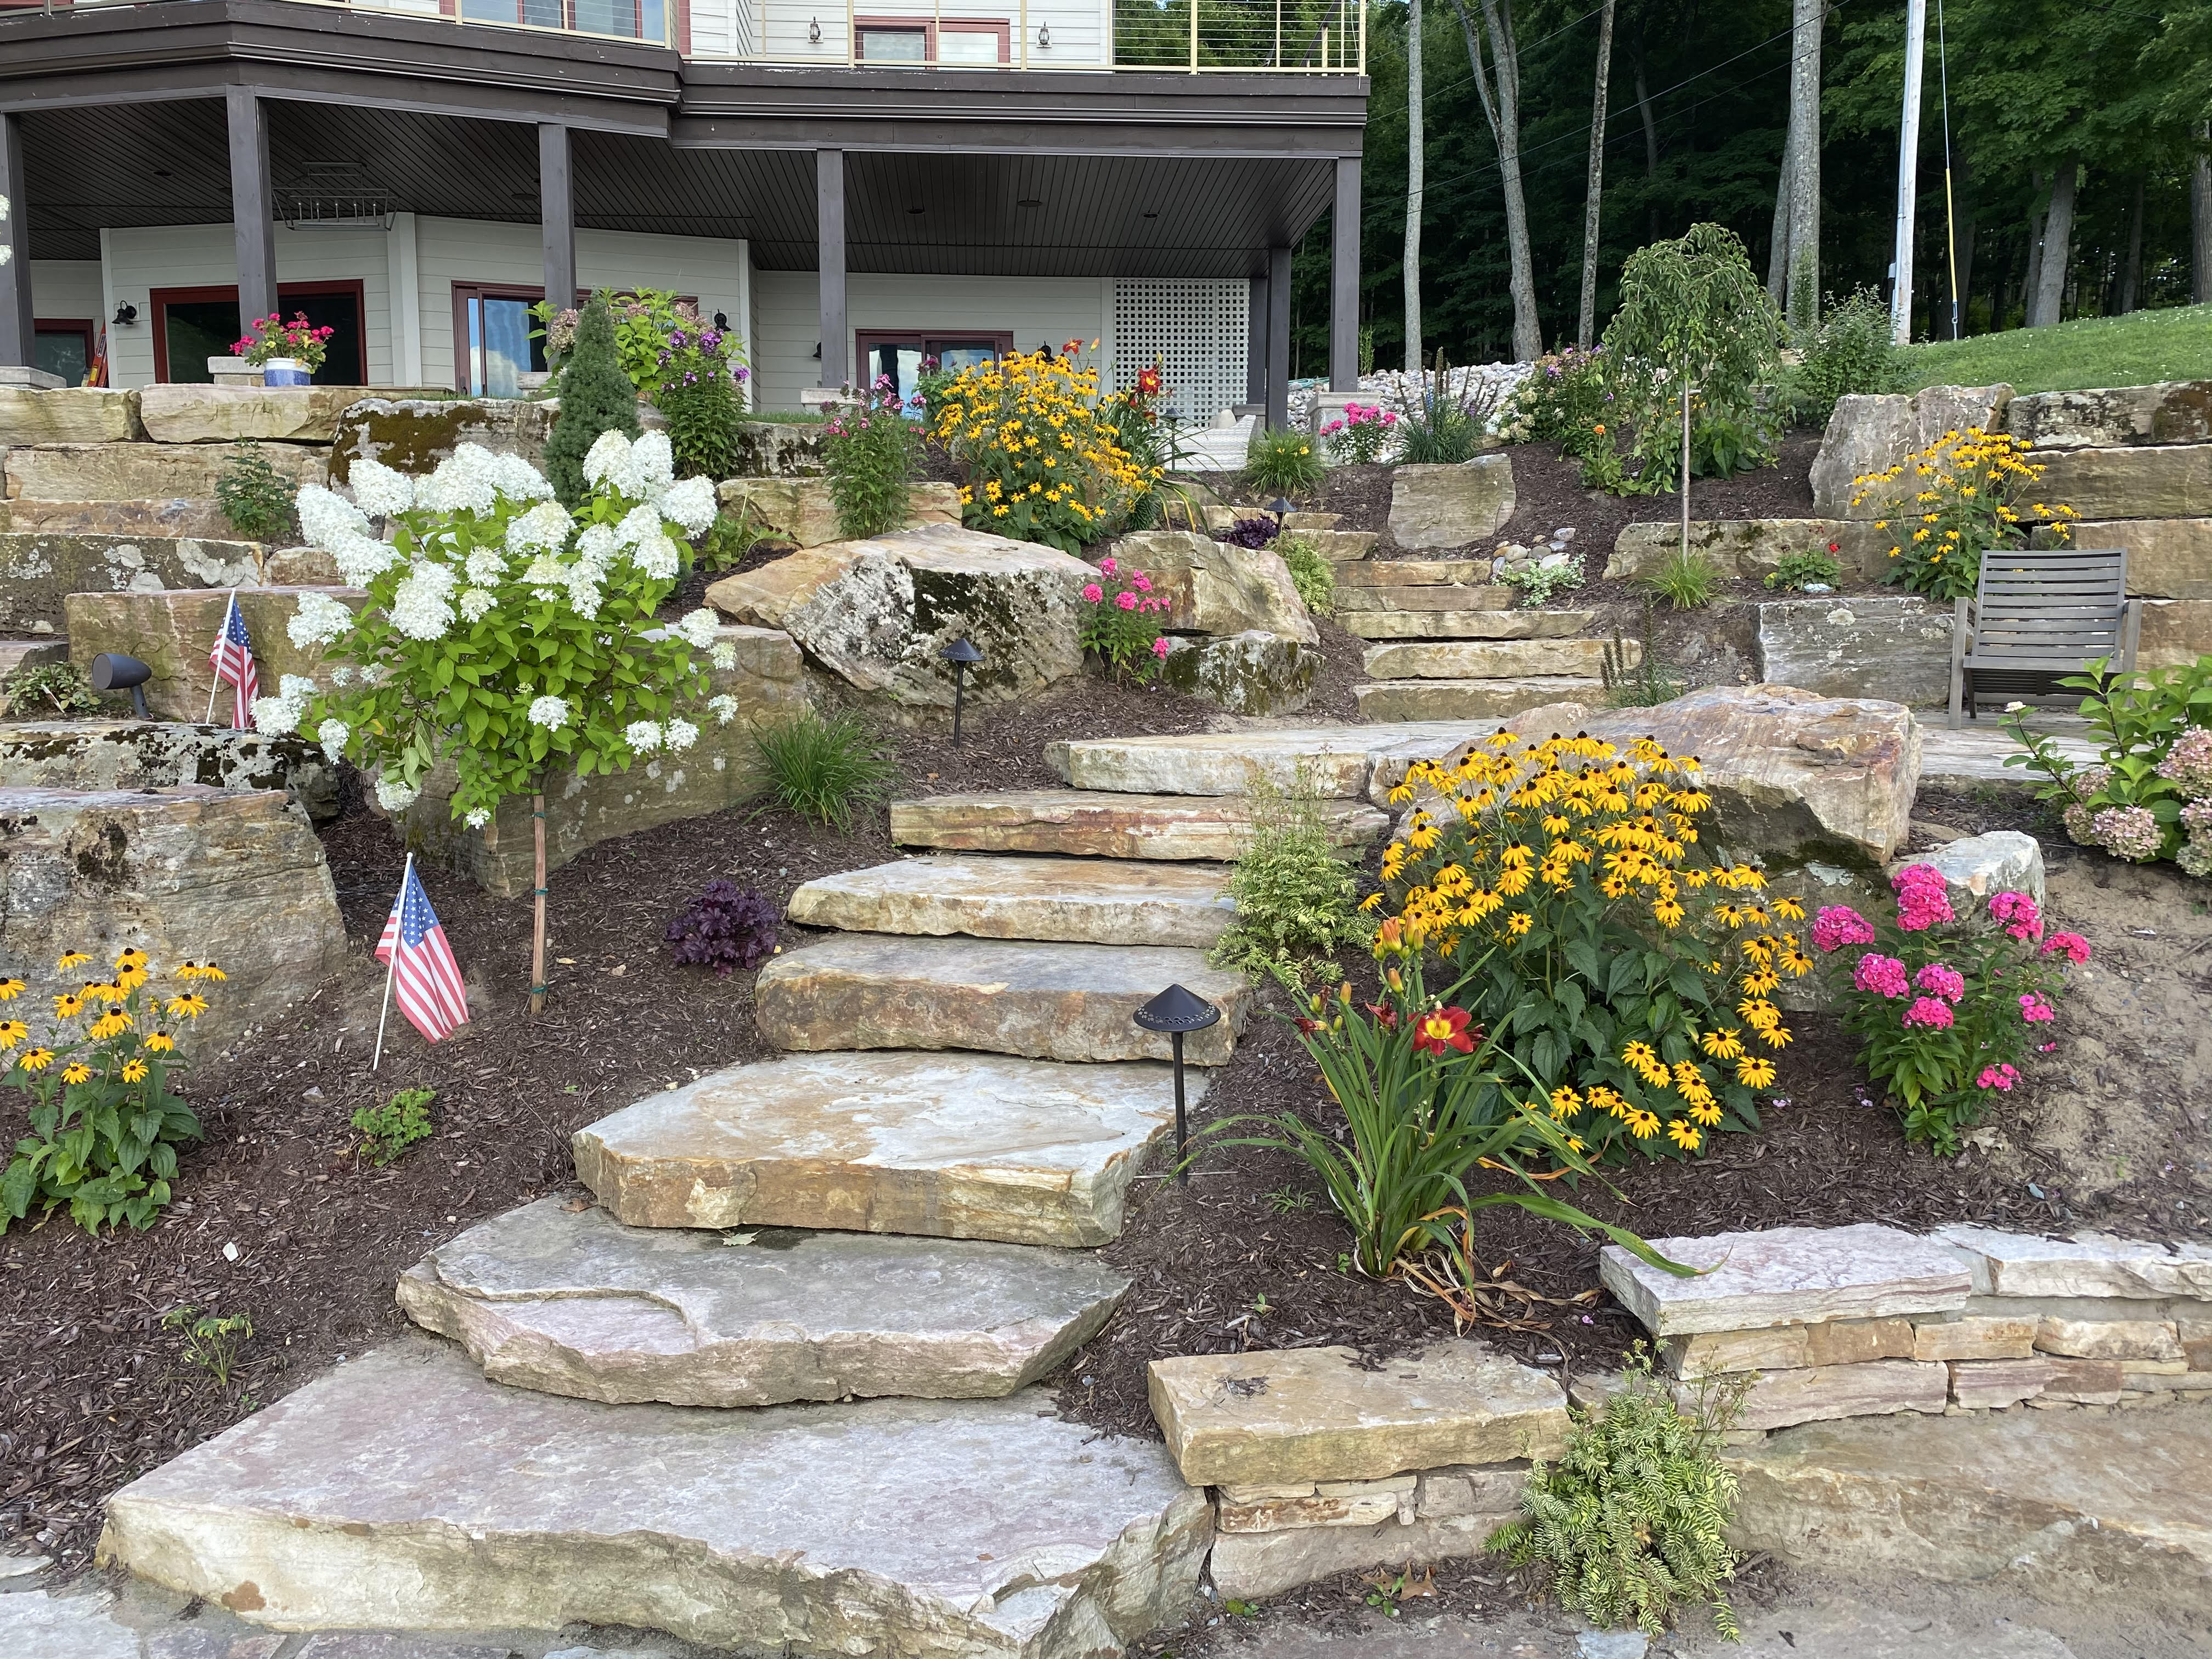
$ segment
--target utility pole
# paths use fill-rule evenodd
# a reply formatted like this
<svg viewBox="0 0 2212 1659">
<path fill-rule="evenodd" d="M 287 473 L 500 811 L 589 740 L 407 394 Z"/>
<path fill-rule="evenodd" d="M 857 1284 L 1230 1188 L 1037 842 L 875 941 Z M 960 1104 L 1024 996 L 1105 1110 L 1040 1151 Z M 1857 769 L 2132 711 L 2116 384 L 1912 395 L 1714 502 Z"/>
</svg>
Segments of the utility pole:
<svg viewBox="0 0 2212 1659">
<path fill-rule="evenodd" d="M 1893 338 L 1899 346 L 1911 343 L 1913 285 L 1913 236 L 1917 201 L 1917 171 L 1927 0 L 1908 0 L 1894 259 L 1895 277 L 1892 301 Z"/>
</svg>

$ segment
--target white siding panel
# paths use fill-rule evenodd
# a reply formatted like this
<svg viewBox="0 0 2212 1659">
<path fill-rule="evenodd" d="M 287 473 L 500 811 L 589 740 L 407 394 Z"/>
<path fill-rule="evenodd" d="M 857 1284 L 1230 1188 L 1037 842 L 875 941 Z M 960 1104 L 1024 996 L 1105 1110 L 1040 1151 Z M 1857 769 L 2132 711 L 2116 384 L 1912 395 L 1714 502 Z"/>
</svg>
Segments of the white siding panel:
<svg viewBox="0 0 2212 1659">
<path fill-rule="evenodd" d="M 902 4 L 895 3 L 854 7 L 868 17 L 919 26 L 936 21 L 1002 25 L 1008 33 L 1007 64 L 1020 67 L 1026 40 L 1028 69 L 1097 70 L 1109 66 L 1111 9 L 1101 0 L 1029 0 L 1026 5 L 1000 0 L 933 0 L 932 3 Z M 741 43 L 728 49 L 738 54 L 750 50 L 751 35 L 764 28 L 764 53 L 774 61 L 832 67 L 846 64 L 848 51 L 846 15 L 840 9 L 825 10 L 810 0 L 706 0 L 707 3 L 734 6 L 740 13 Z M 716 55 L 702 41 L 695 9 L 692 56 L 701 58 Z M 809 40 L 810 27 L 819 22 L 820 41 Z M 1048 32 L 1048 44 L 1040 45 L 1040 32 Z"/>
<path fill-rule="evenodd" d="M 29 263 L 34 318 L 52 320 L 92 320 L 96 332 L 112 313 L 103 309 L 104 293 L 100 260 L 70 261 L 33 260 Z"/>
</svg>

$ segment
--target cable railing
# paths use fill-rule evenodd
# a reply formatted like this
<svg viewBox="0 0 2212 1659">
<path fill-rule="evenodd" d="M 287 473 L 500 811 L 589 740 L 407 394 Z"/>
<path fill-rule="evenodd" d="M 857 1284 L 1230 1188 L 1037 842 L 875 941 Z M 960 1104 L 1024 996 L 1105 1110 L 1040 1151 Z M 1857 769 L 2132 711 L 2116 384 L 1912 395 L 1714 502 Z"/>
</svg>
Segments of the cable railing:
<svg viewBox="0 0 2212 1659">
<path fill-rule="evenodd" d="M 812 0 L 690 0 L 688 55 L 700 59 L 796 67 L 911 70 L 1118 71 L 1340 76 L 1367 73 L 1366 0 L 929 0 L 895 12 L 882 0 L 845 0 L 842 12 Z M 292 3 L 588 39 L 624 40 L 684 49 L 677 0 L 289 0 Z M 54 15 L 158 0 L 0 0 L 0 16 L 29 10 Z"/>
</svg>

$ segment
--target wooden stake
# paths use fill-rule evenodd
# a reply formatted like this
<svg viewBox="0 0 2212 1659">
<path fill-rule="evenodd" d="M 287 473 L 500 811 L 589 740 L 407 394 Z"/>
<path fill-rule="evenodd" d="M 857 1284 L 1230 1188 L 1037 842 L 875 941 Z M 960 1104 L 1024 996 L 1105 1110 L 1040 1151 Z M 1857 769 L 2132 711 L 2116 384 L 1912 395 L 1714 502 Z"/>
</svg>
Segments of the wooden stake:
<svg viewBox="0 0 2212 1659">
<path fill-rule="evenodd" d="M 221 682 L 219 676 L 212 676 L 207 714 L 203 724 L 211 723 L 216 702 Z M 227 638 L 228 623 L 234 611 L 236 590 L 233 589 L 230 593 L 219 638 Z"/>
<path fill-rule="evenodd" d="M 545 943 L 547 909 L 545 821 L 545 799 L 541 787 L 532 797 L 534 856 L 534 917 L 530 1012 L 534 1015 L 543 1012 L 546 999 L 545 967 Z"/>
</svg>

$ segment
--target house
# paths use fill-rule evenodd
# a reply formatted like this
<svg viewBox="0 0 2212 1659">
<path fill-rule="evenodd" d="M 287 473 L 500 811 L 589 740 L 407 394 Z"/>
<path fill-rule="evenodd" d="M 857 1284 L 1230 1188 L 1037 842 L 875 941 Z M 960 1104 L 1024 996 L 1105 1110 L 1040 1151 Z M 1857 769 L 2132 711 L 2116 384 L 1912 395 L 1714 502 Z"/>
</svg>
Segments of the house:
<svg viewBox="0 0 2212 1659">
<path fill-rule="evenodd" d="M 204 378 L 248 316 L 300 311 L 336 330 L 321 380 L 507 394 L 543 358 L 526 313 L 540 297 L 598 288 L 674 289 L 744 339 L 757 409 L 796 410 L 805 390 L 887 374 L 905 387 L 926 353 L 952 360 L 1080 339 L 1116 386 L 1157 362 L 1181 419 L 1202 425 L 1234 405 L 1286 415 L 1291 247 L 1334 208 L 1331 366 L 1337 390 L 1356 390 L 1359 170 L 1366 97 L 1364 0 L 848 0 L 842 14 L 822 0 L 155 0 L 143 4 L 0 3 L 0 366 L 43 366 L 75 381 L 103 349 L 114 386 Z"/>
</svg>

